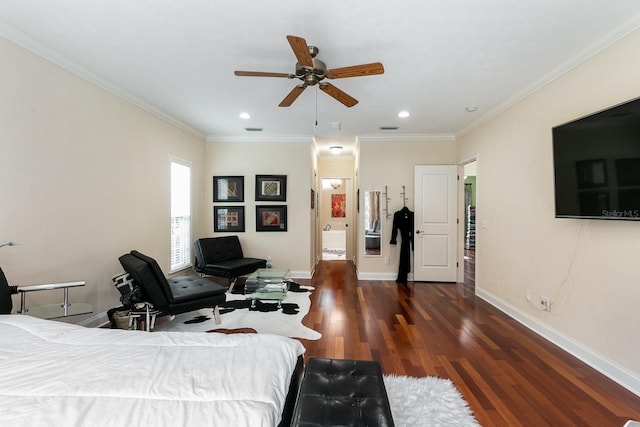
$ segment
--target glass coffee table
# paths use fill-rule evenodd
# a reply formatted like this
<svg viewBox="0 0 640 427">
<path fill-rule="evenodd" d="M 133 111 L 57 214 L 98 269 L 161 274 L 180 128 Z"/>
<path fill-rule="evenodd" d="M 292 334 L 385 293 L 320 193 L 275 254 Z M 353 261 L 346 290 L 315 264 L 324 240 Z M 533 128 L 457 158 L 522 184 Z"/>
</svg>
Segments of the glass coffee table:
<svg viewBox="0 0 640 427">
<path fill-rule="evenodd" d="M 258 269 L 247 278 L 245 283 L 244 292 L 245 298 L 251 300 L 251 308 L 255 308 L 256 300 L 277 300 L 280 309 L 282 301 L 286 296 L 288 289 L 288 285 L 290 278 L 290 270 L 264 269 Z"/>
</svg>

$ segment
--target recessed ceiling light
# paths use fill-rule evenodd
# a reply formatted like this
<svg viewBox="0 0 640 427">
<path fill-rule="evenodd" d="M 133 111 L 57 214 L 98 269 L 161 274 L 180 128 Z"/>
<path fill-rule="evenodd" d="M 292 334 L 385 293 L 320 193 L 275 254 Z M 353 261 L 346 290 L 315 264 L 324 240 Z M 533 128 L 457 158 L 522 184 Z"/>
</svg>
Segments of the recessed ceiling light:
<svg viewBox="0 0 640 427">
<path fill-rule="evenodd" d="M 410 115 L 411 114 L 407 111 L 402 111 L 398 113 L 398 117 L 403 118 L 409 117 Z"/>
<path fill-rule="evenodd" d="M 332 154 L 340 154 L 343 149 L 343 147 L 339 146 L 333 146 L 329 148 L 329 149 Z"/>
<path fill-rule="evenodd" d="M 249 113 L 245 112 L 241 112 L 239 115 L 240 118 L 243 119 L 250 119 L 251 117 L 251 115 Z"/>
</svg>

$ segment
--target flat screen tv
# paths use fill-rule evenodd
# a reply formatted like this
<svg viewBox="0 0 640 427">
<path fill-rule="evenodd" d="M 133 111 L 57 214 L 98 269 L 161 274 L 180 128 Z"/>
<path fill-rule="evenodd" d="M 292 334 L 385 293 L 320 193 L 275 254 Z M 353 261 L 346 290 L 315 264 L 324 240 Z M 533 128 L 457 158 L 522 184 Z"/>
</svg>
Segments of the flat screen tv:
<svg viewBox="0 0 640 427">
<path fill-rule="evenodd" d="M 560 218 L 581 218 L 615 220 L 633 220 L 640 221 L 640 98 L 631 101 L 588 116 L 553 128 L 553 155 L 555 179 L 555 217 Z"/>
</svg>

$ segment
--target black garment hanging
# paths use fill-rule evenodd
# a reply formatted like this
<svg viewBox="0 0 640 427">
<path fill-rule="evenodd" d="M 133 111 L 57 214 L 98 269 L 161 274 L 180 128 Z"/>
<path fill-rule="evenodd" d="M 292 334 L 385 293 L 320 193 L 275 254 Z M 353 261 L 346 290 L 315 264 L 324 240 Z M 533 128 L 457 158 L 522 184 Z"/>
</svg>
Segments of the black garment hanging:
<svg viewBox="0 0 640 427">
<path fill-rule="evenodd" d="M 390 244 L 395 245 L 397 244 L 397 237 L 398 231 L 400 232 L 401 242 L 398 275 L 396 281 L 405 284 L 408 282 L 407 277 L 410 270 L 411 258 L 411 252 L 414 246 L 413 232 L 414 222 L 414 213 L 405 206 L 400 210 L 394 213 L 393 218 L 393 224 Z"/>
</svg>

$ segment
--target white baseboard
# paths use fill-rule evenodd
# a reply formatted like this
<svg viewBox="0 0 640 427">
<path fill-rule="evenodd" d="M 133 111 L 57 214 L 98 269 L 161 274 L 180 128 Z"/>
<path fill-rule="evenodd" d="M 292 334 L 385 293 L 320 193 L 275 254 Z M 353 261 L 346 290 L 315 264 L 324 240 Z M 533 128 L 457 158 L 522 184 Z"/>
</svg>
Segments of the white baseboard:
<svg viewBox="0 0 640 427">
<path fill-rule="evenodd" d="M 394 281 L 397 277 L 397 273 L 381 272 L 362 272 L 358 271 L 358 280 L 381 280 Z"/>
<path fill-rule="evenodd" d="M 523 311 L 488 292 L 481 289 L 476 288 L 476 295 L 497 308 L 523 325 L 574 356 L 628 390 L 640 397 L 640 376 L 613 362 L 580 343 L 566 336 Z"/>
<path fill-rule="evenodd" d="M 357 271 L 358 280 L 378 280 L 395 281 L 398 275 L 398 272 L 363 272 Z M 410 272 L 407 278 L 408 282 L 413 282 L 414 278 L 413 277 L 413 273 Z"/>
<path fill-rule="evenodd" d="M 311 279 L 312 277 L 312 272 L 310 271 L 292 271 L 290 272 L 292 280 L 293 279 Z"/>
</svg>

